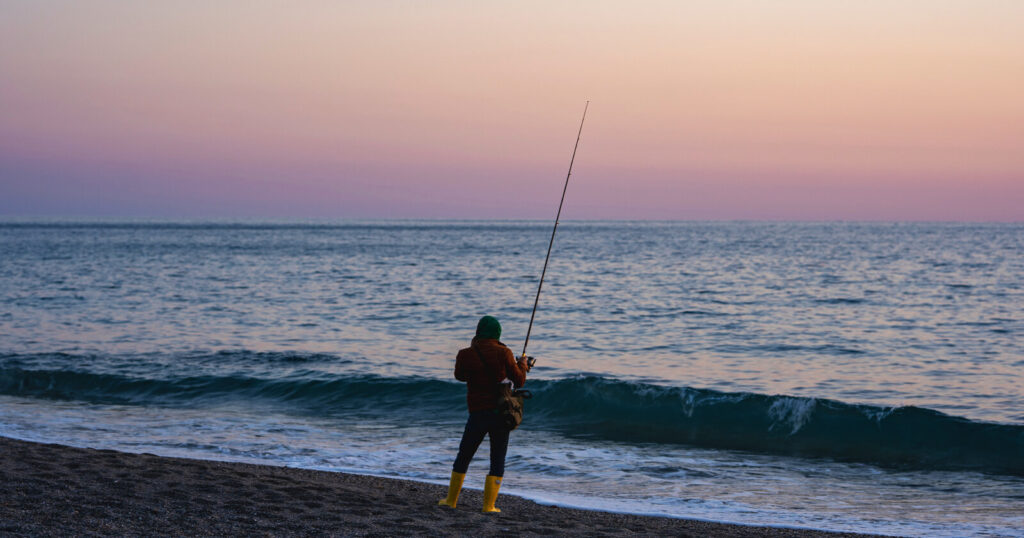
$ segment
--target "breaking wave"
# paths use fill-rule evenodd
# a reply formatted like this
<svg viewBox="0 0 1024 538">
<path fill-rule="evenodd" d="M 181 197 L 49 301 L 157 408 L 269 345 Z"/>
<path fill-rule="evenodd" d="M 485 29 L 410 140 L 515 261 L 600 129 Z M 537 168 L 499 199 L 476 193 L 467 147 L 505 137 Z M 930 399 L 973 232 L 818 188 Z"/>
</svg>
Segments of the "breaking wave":
<svg viewBox="0 0 1024 538">
<path fill-rule="evenodd" d="M 913 406 L 883 407 L 822 399 L 665 386 L 591 376 L 529 381 L 534 398 L 528 402 L 525 428 L 556 432 L 568 436 L 636 443 L 675 444 L 870 463 L 888 467 L 966 470 L 1024 476 L 1024 425 L 979 422 Z M 209 356 L 207 363 L 219 361 L 222 366 L 208 371 L 151 362 L 116 368 L 96 366 L 105 363 L 80 356 L 0 356 L 0 395 L 118 405 L 199 407 L 227 402 L 281 407 L 290 412 L 322 416 L 355 415 L 426 423 L 457 422 L 464 416 L 464 389 L 460 383 L 438 379 L 330 372 L 302 365 L 331 357 L 237 352 L 245 357 Z M 274 367 L 230 369 L 247 361 Z M 294 366 L 279 372 L 282 363 Z"/>
</svg>

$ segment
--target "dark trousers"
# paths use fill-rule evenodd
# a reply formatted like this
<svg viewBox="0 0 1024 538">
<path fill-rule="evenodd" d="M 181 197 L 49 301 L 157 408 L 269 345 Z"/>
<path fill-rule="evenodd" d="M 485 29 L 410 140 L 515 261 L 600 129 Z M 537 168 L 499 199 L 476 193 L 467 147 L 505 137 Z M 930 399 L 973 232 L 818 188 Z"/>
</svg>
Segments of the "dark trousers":
<svg viewBox="0 0 1024 538">
<path fill-rule="evenodd" d="M 490 441 L 490 475 L 499 477 L 503 476 L 505 460 L 510 433 L 501 422 L 498 415 L 493 410 L 471 412 L 465 428 L 456 459 L 452 470 L 459 473 L 466 473 L 470 462 L 486 434 Z"/>
</svg>

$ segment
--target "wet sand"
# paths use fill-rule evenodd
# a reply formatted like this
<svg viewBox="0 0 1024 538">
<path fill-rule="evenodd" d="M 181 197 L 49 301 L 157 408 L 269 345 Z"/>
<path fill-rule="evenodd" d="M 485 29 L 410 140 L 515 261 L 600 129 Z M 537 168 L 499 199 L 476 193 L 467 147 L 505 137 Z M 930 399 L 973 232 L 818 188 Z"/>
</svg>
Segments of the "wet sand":
<svg viewBox="0 0 1024 538">
<path fill-rule="evenodd" d="M 544 506 L 522 498 L 501 494 L 497 504 L 504 512 L 492 515 L 480 514 L 481 491 L 464 488 L 457 510 L 435 506 L 446 491 L 445 486 L 351 474 L 248 464 L 181 459 L 25 442 L 0 437 L 0 536 L 187 536 L 228 535 L 295 536 L 512 535 L 607 536 L 627 534 L 671 536 L 774 537 L 785 536 L 828 537 L 861 535 L 733 525 L 678 519 L 627 515 Z M 470 474 L 467 481 L 483 479 Z"/>
</svg>

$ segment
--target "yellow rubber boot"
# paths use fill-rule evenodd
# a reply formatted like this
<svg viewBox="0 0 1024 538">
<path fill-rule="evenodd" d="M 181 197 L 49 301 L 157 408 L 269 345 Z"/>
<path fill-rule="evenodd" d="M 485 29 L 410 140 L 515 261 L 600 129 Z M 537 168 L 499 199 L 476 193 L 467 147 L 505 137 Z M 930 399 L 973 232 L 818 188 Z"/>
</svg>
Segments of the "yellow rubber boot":
<svg viewBox="0 0 1024 538">
<path fill-rule="evenodd" d="M 453 471 L 451 475 L 448 493 L 447 497 L 438 502 L 438 506 L 447 506 L 452 508 L 456 507 L 457 502 L 463 483 L 465 477 L 465 473 L 460 473 Z"/>
<path fill-rule="evenodd" d="M 485 513 L 497 513 L 502 511 L 494 506 L 497 498 L 502 481 L 502 477 L 488 475 L 485 481 L 485 485 L 483 497 L 483 507 L 482 511 Z"/>
</svg>

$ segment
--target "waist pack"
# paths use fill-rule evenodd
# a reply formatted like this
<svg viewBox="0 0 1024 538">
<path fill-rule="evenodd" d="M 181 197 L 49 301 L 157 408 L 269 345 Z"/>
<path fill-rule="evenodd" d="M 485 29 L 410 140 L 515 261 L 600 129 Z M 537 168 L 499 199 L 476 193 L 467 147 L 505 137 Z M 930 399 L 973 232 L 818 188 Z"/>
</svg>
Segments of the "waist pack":
<svg viewBox="0 0 1024 538">
<path fill-rule="evenodd" d="M 533 397 L 529 390 L 513 389 L 511 383 L 498 383 L 495 405 L 495 412 L 499 417 L 500 421 L 508 431 L 512 431 L 520 425 L 523 419 L 524 400 Z M 496 377 L 494 371 L 484 359 L 479 350 L 474 346 L 474 350 L 480 359 L 482 364 L 492 378 Z"/>
</svg>

